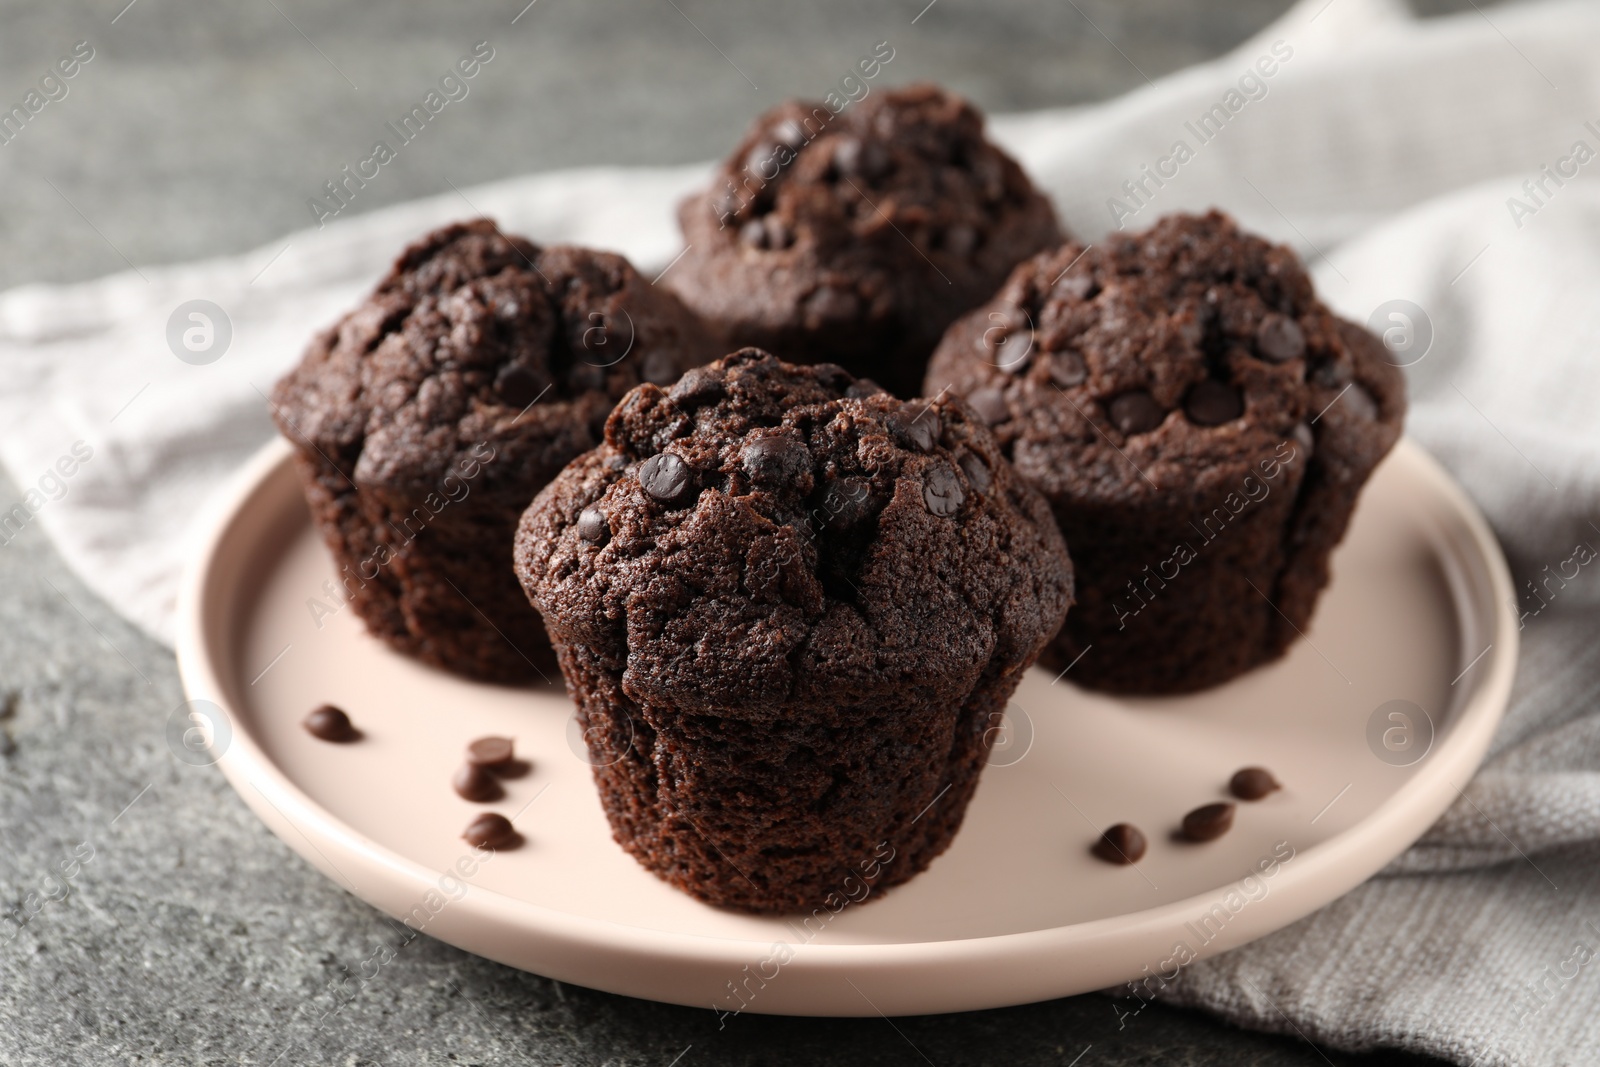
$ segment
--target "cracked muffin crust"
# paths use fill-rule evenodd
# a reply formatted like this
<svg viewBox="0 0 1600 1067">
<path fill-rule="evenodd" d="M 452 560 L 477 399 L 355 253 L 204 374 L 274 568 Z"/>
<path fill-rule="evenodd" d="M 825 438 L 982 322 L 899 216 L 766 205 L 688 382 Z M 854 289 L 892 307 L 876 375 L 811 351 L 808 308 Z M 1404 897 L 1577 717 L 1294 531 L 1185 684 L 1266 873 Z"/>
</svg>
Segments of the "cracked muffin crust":
<svg viewBox="0 0 1600 1067">
<path fill-rule="evenodd" d="M 1177 693 L 1216 685 L 1280 655 L 1307 626 L 1361 487 L 1400 435 L 1405 407 L 1403 378 L 1376 337 L 1326 309 L 1293 251 L 1241 232 L 1229 217 L 1170 215 L 1143 234 L 1114 236 L 1090 249 L 1072 242 L 1019 266 L 993 301 L 951 327 L 929 366 L 927 390 L 952 389 L 990 425 L 1020 474 L 1047 496 L 1079 568 L 1078 604 L 1044 658 L 1085 686 L 1130 693 Z"/>
<path fill-rule="evenodd" d="M 313 339 L 301 363 L 274 388 L 271 411 L 280 430 L 294 445 L 311 512 L 336 560 L 338 600 L 352 604 L 371 632 L 406 654 L 471 677 L 507 683 L 529 682 L 555 665 L 538 619 L 510 574 L 511 545 L 518 519 L 529 498 L 575 456 L 595 445 L 614 401 L 641 381 L 671 382 L 687 367 L 712 357 L 702 328 L 675 299 L 649 285 L 619 256 L 575 248 L 541 248 L 482 219 L 441 228 L 408 247 L 366 301 Z"/>
<path fill-rule="evenodd" d="M 614 836 L 641 864 L 680 889 L 714 904 L 767 912 L 808 910 L 850 893 L 848 878 L 869 889 L 902 883 L 927 866 L 955 835 L 1008 698 L 1064 615 L 1071 597 L 1071 564 L 1046 504 L 1004 461 L 991 435 L 954 400 L 903 402 L 833 365 L 797 367 L 750 348 L 688 373 L 669 391 L 647 384 L 631 392 L 610 416 L 603 445 L 574 461 L 527 508 L 516 541 L 516 573 L 546 622 L 589 744 L 596 778 Z"/>
<path fill-rule="evenodd" d="M 916 395 L 928 357 L 950 321 L 990 297 L 1016 263 L 1063 240 L 1052 207 L 1013 160 L 984 137 L 982 116 L 971 104 L 930 84 L 877 93 L 835 115 L 823 104 L 790 101 L 762 115 L 719 169 L 708 191 L 688 198 L 678 210 L 688 252 L 664 280 L 718 332 L 725 349 L 754 344 L 796 363 L 836 362 L 904 397 Z"/>
</svg>

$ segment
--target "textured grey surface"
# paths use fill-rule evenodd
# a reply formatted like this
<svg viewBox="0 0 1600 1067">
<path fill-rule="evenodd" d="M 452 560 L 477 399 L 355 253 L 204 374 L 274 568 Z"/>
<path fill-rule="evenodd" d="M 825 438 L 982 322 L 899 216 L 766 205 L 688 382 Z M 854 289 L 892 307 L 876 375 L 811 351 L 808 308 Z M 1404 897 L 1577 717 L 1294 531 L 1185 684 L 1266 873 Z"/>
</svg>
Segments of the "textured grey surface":
<svg viewBox="0 0 1600 1067">
<path fill-rule="evenodd" d="M 0 3 L 0 104 L 15 104 L 53 61 L 87 39 L 96 56 L 0 155 L 0 285 L 94 277 L 127 266 L 244 250 L 311 221 L 305 202 L 477 40 L 490 39 L 497 56 L 460 100 L 365 191 L 357 210 L 532 170 L 584 163 L 680 162 L 717 155 L 758 110 L 787 95 L 822 95 L 879 39 L 898 49 L 887 82 L 936 77 L 998 111 L 1100 99 L 1235 45 L 1285 8 L 1283 0 L 1095 0 L 852 4 L 847 0 L 770 5 L 658 0 L 618 3 L 538 0 L 512 25 L 524 1 L 316 7 L 305 0 L 178 4 L 166 0 Z M 1109 1000 L 1092 996 L 994 1012 L 897 1020 L 782 1020 L 743 1015 L 720 1029 L 713 1013 L 626 1000 L 519 973 L 421 937 L 402 948 L 391 924 L 301 861 L 252 817 L 213 768 L 185 766 L 166 749 L 164 724 L 182 698 L 171 654 L 120 620 L 83 588 L 33 527 L 0 552 L 0 1064 L 351 1063 L 671 1064 L 930 1063 L 1232 1064 L 1421 1063 L 1396 1057 L 1350 1057 L 1290 1040 L 1236 1031 L 1203 1017 L 1152 1006 L 1121 1028 Z M 388 946 L 396 958 L 362 981 L 363 963 Z M 18 488 L 0 478 L 0 501 L 16 500 Z"/>
</svg>

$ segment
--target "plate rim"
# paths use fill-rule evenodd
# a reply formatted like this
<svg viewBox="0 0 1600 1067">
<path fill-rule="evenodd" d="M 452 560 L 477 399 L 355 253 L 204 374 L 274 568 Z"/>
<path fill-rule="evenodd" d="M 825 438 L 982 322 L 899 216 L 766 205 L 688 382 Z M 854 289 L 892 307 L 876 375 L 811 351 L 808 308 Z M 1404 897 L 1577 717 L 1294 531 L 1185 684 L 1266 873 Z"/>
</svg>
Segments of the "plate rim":
<svg viewBox="0 0 1600 1067">
<path fill-rule="evenodd" d="M 884 1014 L 879 1005 L 888 1000 L 891 1014 L 972 1010 L 1040 1001 L 1117 983 L 1114 973 L 1147 974 L 1159 963 L 1172 921 L 1202 913 L 1233 886 L 1226 885 L 1154 907 L 1053 927 L 972 937 L 876 943 L 802 943 L 785 966 L 810 978 L 790 981 L 786 993 L 741 1008 L 755 1014 L 821 1015 Z M 1502 550 L 1481 512 L 1443 466 L 1408 436 L 1384 460 L 1412 466 L 1462 522 L 1493 609 L 1483 623 L 1492 640 L 1471 689 L 1453 712 L 1452 728 L 1419 768 L 1373 814 L 1295 855 L 1295 881 L 1331 887 L 1309 908 L 1297 893 L 1270 893 L 1241 912 L 1193 958 L 1205 958 L 1268 934 L 1331 903 L 1368 879 L 1425 832 L 1455 799 L 1439 785 L 1463 783 L 1477 771 L 1504 713 L 1515 676 L 1519 643 L 1512 580 Z M 704 1000 L 685 1000 L 657 977 L 650 993 L 622 977 L 619 963 L 716 967 L 732 979 L 761 958 L 769 940 L 677 931 L 578 915 L 473 885 L 428 935 L 517 968 L 531 970 L 515 947 L 531 940 L 551 962 L 536 973 L 621 994 L 705 1007 Z M 346 890 L 391 917 L 399 916 L 388 904 L 427 892 L 443 874 L 363 836 L 300 790 L 245 730 L 234 728 L 215 762 L 243 801 L 280 840 Z M 276 435 L 212 495 L 195 520 L 175 614 L 175 647 L 185 698 L 213 700 L 233 722 L 239 719 L 217 650 L 215 627 L 219 556 L 251 505 L 280 477 L 293 477 L 293 443 Z M 979 962 L 1004 964 L 1025 977 L 995 984 L 957 983 L 939 995 L 899 996 L 890 985 L 933 967 L 968 966 Z M 880 997 L 832 1003 L 821 1009 L 804 1006 L 818 981 L 864 980 Z M 1056 980 L 1056 992 L 1037 967 L 1067 952 L 1081 968 L 1112 977 L 1098 984 Z M 323 852 L 323 846 L 360 860 L 362 888 Z M 406 896 L 367 884 L 382 869 L 411 887 Z M 1395 848 L 1374 865 L 1370 857 L 1374 821 Z M 1129 941 L 1143 944 L 1144 971 L 1128 968 Z M 474 925 L 486 922 L 500 930 L 503 941 L 486 940 Z M 604 960 L 578 958 L 599 949 L 611 954 Z M 504 939 L 503 923 L 510 923 L 518 936 Z"/>
</svg>

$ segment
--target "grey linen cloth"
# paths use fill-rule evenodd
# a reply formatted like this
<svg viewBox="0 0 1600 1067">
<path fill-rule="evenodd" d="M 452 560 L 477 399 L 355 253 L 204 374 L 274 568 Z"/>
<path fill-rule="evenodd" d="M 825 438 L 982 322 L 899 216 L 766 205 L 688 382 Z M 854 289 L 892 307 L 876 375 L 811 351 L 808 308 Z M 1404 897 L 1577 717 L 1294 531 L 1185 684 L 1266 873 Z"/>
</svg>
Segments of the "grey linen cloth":
<svg viewBox="0 0 1600 1067">
<path fill-rule="evenodd" d="M 1419 23 L 1395 0 L 1309 0 L 1235 53 L 1103 105 L 999 118 L 992 128 L 1054 198 L 1068 226 L 1091 241 L 1112 228 L 1142 229 L 1163 212 L 1221 206 L 1250 228 L 1294 245 L 1314 268 L 1323 297 L 1358 322 L 1390 299 L 1413 301 L 1434 333 L 1427 355 L 1407 370 L 1413 403 L 1407 428 L 1460 479 L 1494 524 L 1517 577 L 1523 648 L 1514 699 L 1484 768 L 1433 830 L 1378 877 L 1294 926 L 1186 970 L 1162 995 L 1252 1027 L 1282 1031 L 1330 1048 L 1399 1046 L 1474 1065 L 1590 1064 L 1600 1061 L 1600 844 L 1600 612 L 1600 300 L 1600 161 L 1600 5 L 1560 1 L 1498 7 Z M 262 395 L 298 355 L 311 328 L 329 322 L 371 284 L 405 240 L 465 212 L 455 193 L 307 230 L 245 256 L 126 274 L 79 286 L 28 287 L 0 295 L 0 351 L 9 375 L 0 397 L 0 461 L 27 494 L 23 528 L 37 522 L 91 587 L 152 634 L 167 639 L 187 528 L 201 503 L 271 432 Z M 623 251 L 653 276 L 677 251 L 672 205 L 708 173 L 700 167 L 565 172 L 467 190 L 471 206 L 544 243 L 568 241 Z M 222 358 L 201 366 L 178 360 L 167 336 L 176 310 L 196 298 L 224 308 L 233 335 Z"/>
</svg>

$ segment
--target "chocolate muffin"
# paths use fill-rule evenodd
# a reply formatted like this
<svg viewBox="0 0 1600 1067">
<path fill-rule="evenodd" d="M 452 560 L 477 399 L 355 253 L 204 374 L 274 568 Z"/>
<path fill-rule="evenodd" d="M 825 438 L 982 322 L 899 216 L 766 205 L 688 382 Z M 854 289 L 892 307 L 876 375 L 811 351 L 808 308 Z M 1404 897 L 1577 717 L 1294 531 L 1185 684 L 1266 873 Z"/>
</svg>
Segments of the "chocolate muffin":
<svg viewBox="0 0 1600 1067">
<path fill-rule="evenodd" d="M 926 362 L 943 331 L 957 316 L 990 297 L 1018 262 L 1063 240 L 1052 207 L 1011 158 L 984 138 L 982 115 L 966 101 L 929 84 L 876 94 L 836 114 L 823 104 L 789 101 L 762 115 L 719 169 L 709 190 L 685 200 L 678 212 L 688 251 L 664 280 L 719 333 L 727 348 L 754 344 L 796 363 L 836 362 L 906 398 L 918 392 Z"/>
<path fill-rule="evenodd" d="M 605 444 L 573 462 L 538 497 L 523 517 L 516 544 L 516 573 L 545 619 L 590 746 L 598 786 L 616 840 L 646 867 L 673 885 L 712 904 L 763 912 L 811 910 L 903 882 L 928 866 L 957 832 L 1009 695 L 1061 621 L 1071 597 L 1071 562 L 1045 503 L 1003 460 L 992 436 L 955 400 L 903 402 L 833 365 L 798 367 L 750 348 L 687 374 L 671 391 L 644 384 L 625 397 L 607 423 Z"/>
<path fill-rule="evenodd" d="M 1085 686 L 1126 693 L 1178 693 L 1213 686 L 1280 655 L 1306 629 L 1363 483 L 1400 435 L 1405 406 L 1403 380 L 1378 338 L 1327 310 L 1293 252 L 1240 231 L 1230 217 L 1215 213 L 1166 217 L 1142 235 L 1114 235 L 1088 249 L 1073 242 L 1018 267 L 995 300 L 952 326 L 931 362 L 928 391 L 950 388 L 990 424 L 1020 474 L 1047 496 L 1079 568 L 1078 605 L 1043 660 Z"/>
<path fill-rule="evenodd" d="M 515 684 L 553 673 L 553 658 L 537 617 L 510 573 L 511 549 L 517 521 L 528 500 L 571 459 L 596 445 L 615 400 L 642 381 L 670 383 L 687 367 L 711 358 L 703 330 L 674 297 L 647 284 L 622 257 L 575 248 L 548 248 L 501 234 L 490 220 L 483 219 L 438 229 L 407 249 L 363 304 L 314 337 L 302 361 L 274 389 L 272 409 L 277 426 L 294 445 L 310 509 L 339 567 L 329 612 L 348 602 L 373 633 L 404 653 L 474 678 Z"/>
</svg>

